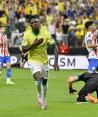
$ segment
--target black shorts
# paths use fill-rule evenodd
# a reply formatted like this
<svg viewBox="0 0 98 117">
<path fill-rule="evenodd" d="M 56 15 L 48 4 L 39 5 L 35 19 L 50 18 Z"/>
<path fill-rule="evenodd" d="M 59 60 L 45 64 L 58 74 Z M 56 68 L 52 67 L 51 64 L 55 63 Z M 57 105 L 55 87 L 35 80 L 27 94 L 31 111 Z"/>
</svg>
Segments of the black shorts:
<svg viewBox="0 0 98 117">
<path fill-rule="evenodd" d="M 98 78 L 94 78 L 87 80 L 87 81 L 82 89 L 79 91 L 77 101 L 84 102 L 86 101 L 85 97 L 86 97 L 88 93 L 93 93 L 94 91 L 98 92 Z"/>
</svg>

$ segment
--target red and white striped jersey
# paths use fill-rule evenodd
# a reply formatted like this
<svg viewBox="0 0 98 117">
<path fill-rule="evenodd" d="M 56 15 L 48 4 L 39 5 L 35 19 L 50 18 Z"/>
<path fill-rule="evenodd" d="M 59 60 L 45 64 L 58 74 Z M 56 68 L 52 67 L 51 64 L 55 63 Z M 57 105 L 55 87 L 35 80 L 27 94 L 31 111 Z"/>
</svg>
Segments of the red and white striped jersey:
<svg viewBox="0 0 98 117">
<path fill-rule="evenodd" d="M 88 59 L 89 57 L 89 59 L 94 58 L 98 59 L 98 47 L 94 48 L 96 49 L 92 48 L 88 48 L 88 45 L 89 43 L 97 45 L 96 44 L 98 43 L 97 40 L 96 36 L 92 33 L 91 32 L 87 32 L 87 34 L 85 36 L 85 41 L 84 39 L 86 47 L 89 53 Z"/>
<path fill-rule="evenodd" d="M 0 32 L 0 56 L 10 56 L 8 49 L 8 41 L 9 41 L 6 35 L 5 34 L 1 34 Z"/>
</svg>

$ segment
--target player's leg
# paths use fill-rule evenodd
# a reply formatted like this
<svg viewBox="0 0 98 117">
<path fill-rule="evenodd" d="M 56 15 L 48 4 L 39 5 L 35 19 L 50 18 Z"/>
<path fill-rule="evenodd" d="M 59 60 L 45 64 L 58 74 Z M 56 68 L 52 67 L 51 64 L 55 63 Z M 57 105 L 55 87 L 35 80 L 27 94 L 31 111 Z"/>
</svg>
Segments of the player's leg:
<svg viewBox="0 0 98 117">
<path fill-rule="evenodd" d="M 42 97 L 44 101 L 46 100 L 46 96 L 48 87 L 48 79 L 44 79 L 43 77 L 42 86 Z"/>
<path fill-rule="evenodd" d="M 37 90 L 37 101 L 40 105 L 42 101 L 42 97 L 41 92 L 42 91 L 41 87 L 43 78 L 41 74 L 41 71 L 37 71 L 37 72 L 33 74 L 34 79 L 35 79 Z"/>
<path fill-rule="evenodd" d="M 94 81 L 91 79 L 90 79 L 79 92 L 78 94 L 77 101 L 80 102 L 86 102 L 87 100 L 86 96 L 90 93 L 92 93 L 96 90 L 95 81 Z"/>
<path fill-rule="evenodd" d="M 42 109 L 46 109 L 47 108 L 46 99 L 45 101 L 47 89 L 47 73 L 44 74 L 43 71 L 43 65 L 38 63 L 29 63 L 29 68 L 30 66 L 31 71 L 36 82 L 37 90 L 37 95 L 38 93 L 37 99 L 38 103 L 42 105 Z M 46 76 L 44 79 L 45 74 Z M 45 67 L 44 68 L 45 70 Z"/>
<path fill-rule="evenodd" d="M 35 81 L 37 90 L 37 101 L 40 105 L 42 101 L 41 89 L 42 91 L 41 87 L 43 78 L 41 70 L 41 64 L 37 63 L 28 63 L 29 65 L 29 67 L 31 71 Z"/>
<path fill-rule="evenodd" d="M 77 99 L 78 102 L 86 102 L 87 101 L 86 98 L 87 93 L 86 95 L 85 93 L 85 86 L 79 91 Z"/>
<path fill-rule="evenodd" d="M 11 64 L 10 57 L 5 57 L 5 61 L 7 70 L 6 75 L 7 80 L 6 83 L 9 84 L 14 85 L 15 83 L 11 81 Z"/>
<path fill-rule="evenodd" d="M 97 97 L 97 98 L 92 95 L 92 93 L 90 93 L 87 95 L 87 99 L 91 102 L 94 103 L 98 103 L 98 78 L 97 77 L 95 78 L 90 79 L 91 81 L 90 80 L 91 88 L 89 88 L 90 91 L 88 92 L 92 92 L 96 91 Z"/>
<path fill-rule="evenodd" d="M 46 109 L 47 107 L 46 98 L 48 86 L 48 65 L 46 64 L 42 66 L 42 73 L 43 77 L 42 84 L 42 109 Z"/>
</svg>

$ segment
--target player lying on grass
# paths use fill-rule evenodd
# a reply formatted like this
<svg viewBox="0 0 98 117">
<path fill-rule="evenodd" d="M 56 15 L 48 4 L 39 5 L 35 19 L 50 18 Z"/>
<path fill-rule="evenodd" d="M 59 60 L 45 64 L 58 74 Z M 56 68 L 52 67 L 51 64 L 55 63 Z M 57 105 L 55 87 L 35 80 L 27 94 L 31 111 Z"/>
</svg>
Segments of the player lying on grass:
<svg viewBox="0 0 98 117">
<path fill-rule="evenodd" d="M 68 82 L 69 93 L 72 94 L 75 92 L 77 92 L 72 86 L 74 82 L 80 81 L 84 81 L 86 83 L 84 85 L 78 93 L 77 101 L 80 102 L 84 102 L 88 101 L 92 103 L 98 103 L 98 98 L 97 100 L 98 96 L 98 74 L 96 73 L 90 73 L 84 72 L 86 73 L 83 73 L 77 76 L 71 76 L 69 77 L 67 82 Z M 93 91 L 94 93 L 96 90 L 97 98 L 93 97 L 92 95 Z"/>
</svg>

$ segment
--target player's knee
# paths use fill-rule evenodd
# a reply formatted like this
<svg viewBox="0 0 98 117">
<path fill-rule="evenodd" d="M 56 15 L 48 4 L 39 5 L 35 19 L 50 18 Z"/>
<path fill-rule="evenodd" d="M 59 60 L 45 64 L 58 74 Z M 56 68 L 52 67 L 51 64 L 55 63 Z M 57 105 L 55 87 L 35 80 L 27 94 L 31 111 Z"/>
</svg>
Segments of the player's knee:
<svg viewBox="0 0 98 117">
<path fill-rule="evenodd" d="M 42 84 L 44 86 L 48 85 L 47 84 L 47 79 L 44 79 L 43 77 Z"/>
<path fill-rule="evenodd" d="M 40 72 L 38 72 L 33 75 L 33 76 L 36 82 L 37 81 L 42 81 L 43 80 L 42 76 Z"/>
<path fill-rule="evenodd" d="M 10 78 L 11 76 L 11 69 L 7 69 L 7 77 Z"/>
</svg>

